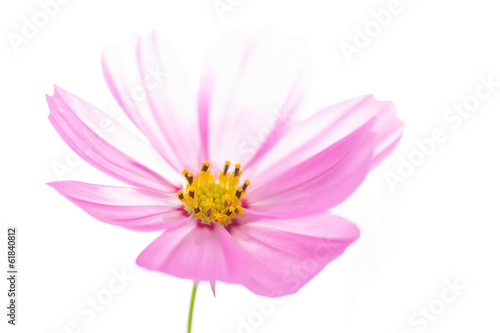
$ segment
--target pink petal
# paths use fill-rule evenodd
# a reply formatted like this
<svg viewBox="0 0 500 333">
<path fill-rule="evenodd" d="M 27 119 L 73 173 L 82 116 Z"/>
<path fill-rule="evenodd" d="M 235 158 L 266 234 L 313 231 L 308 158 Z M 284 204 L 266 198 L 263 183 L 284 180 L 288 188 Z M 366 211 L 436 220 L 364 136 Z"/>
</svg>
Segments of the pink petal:
<svg viewBox="0 0 500 333">
<path fill-rule="evenodd" d="M 274 219 L 264 220 L 255 220 L 255 216 L 249 216 L 253 221 L 233 224 L 228 230 L 216 223 L 204 226 L 194 219 L 173 225 L 144 250 L 137 259 L 138 265 L 182 278 L 192 279 L 198 281 L 221 281 L 241 284 L 257 294 L 273 297 L 294 293 L 319 272 L 329 262 L 341 254 L 349 244 L 359 237 L 359 231 L 355 225 L 340 217 L 325 212 L 297 219 L 283 220 Z"/>
<path fill-rule="evenodd" d="M 369 171 L 370 162 L 373 152 L 375 134 L 371 133 L 375 118 L 349 135 L 308 159 L 278 175 L 273 178 L 265 177 L 258 179 L 258 184 L 249 188 L 246 195 L 247 201 L 246 206 L 251 209 L 254 214 L 261 214 L 266 216 L 280 218 L 292 218 L 321 212 L 338 204 L 347 198 L 362 182 Z"/>
<path fill-rule="evenodd" d="M 131 120 L 136 125 L 171 166 L 179 172 L 186 168 L 194 170 L 200 166 L 202 158 L 194 91 L 193 92 L 179 60 L 170 44 L 158 32 L 153 32 L 143 38 L 136 38 L 132 44 L 122 48 L 108 47 L 104 49 L 102 57 L 102 68 L 108 86 L 114 97 Z"/>
<path fill-rule="evenodd" d="M 235 224 L 230 227 L 230 232 L 249 257 L 246 269 L 251 278 L 243 284 L 253 292 L 264 296 L 275 297 L 293 293 L 298 290 L 325 267 L 325 265 L 343 253 L 346 247 L 359 237 L 359 231 L 357 227 L 342 217 L 323 212 L 318 214 L 301 218 L 285 220 L 276 219 L 260 220 L 249 223 Z"/>
<path fill-rule="evenodd" d="M 393 102 L 379 102 L 371 96 L 364 96 L 348 100 L 324 109 L 308 119 L 297 124 L 264 156 L 245 174 L 250 180 L 255 179 L 263 175 L 270 177 L 281 174 L 290 168 L 315 155 L 362 126 L 375 116 L 376 120 L 372 130 L 376 135 L 374 139 L 374 149 L 369 166 L 371 170 L 382 161 L 395 147 L 401 136 L 404 124 L 396 116 Z"/>
<path fill-rule="evenodd" d="M 60 181 L 47 184 L 52 187 L 86 212 L 95 218 L 106 223 L 123 227 L 129 229 L 139 231 L 151 231 L 164 230 L 175 222 L 183 222 L 188 218 L 178 201 L 175 194 L 167 194 L 148 190 L 133 188 L 98 185 L 81 182 L 71 181 Z"/>
<path fill-rule="evenodd" d="M 201 281 L 223 281 L 231 283 L 244 283 L 247 277 L 247 271 L 246 262 L 242 252 L 238 245 L 224 227 L 217 223 L 206 225 L 199 223 L 197 219 L 189 219 L 188 221 L 178 224 L 165 232 L 146 248 L 137 259 L 137 264 L 151 270 L 158 271 L 182 278 L 186 278 Z"/>
<path fill-rule="evenodd" d="M 73 150 L 87 162 L 103 172 L 117 179 L 133 186 L 167 192 L 172 192 L 176 191 L 177 187 L 155 172 L 120 151 L 98 135 L 81 120 L 73 109 L 75 105 L 73 99 L 69 99 L 69 94 L 59 95 L 63 91 L 56 88 L 53 96 L 47 96 L 47 101 L 51 112 L 49 116 L 50 121 L 61 137 Z M 85 103 L 85 107 L 95 108 L 79 99 L 78 103 Z M 74 108 L 77 109 L 82 105 L 80 104 Z"/>
<path fill-rule="evenodd" d="M 255 33 L 242 34 L 241 32 L 230 31 L 217 40 L 208 52 L 202 75 L 199 94 L 200 129 L 205 152 L 212 162 L 222 166 L 225 160 L 239 163 L 246 167 L 250 166 L 252 158 L 262 154 L 273 146 L 289 127 L 297 113 L 309 84 L 309 52 L 304 42 L 293 40 L 287 40 L 274 31 L 262 30 Z"/>
<path fill-rule="evenodd" d="M 65 105 L 69 109 L 85 124 L 90 128 L 101 133 L 108 143 L 135 160 L 140 162 L 154 171 L 158 168 L 158 173 L 163 176 L 171 178 L 173 174 L 177 173 L 177 170 L 172 170 L 170 166 L 152 146 L 150 142 L 145 142 L 101 110 L 76 96 L 68 92 L 57 86 L 53 86 L 56 97 L 61 100 L 61 104 Z M 183 182 L 178 179 L 172 179 L 179 187 Z"/>
</svg>

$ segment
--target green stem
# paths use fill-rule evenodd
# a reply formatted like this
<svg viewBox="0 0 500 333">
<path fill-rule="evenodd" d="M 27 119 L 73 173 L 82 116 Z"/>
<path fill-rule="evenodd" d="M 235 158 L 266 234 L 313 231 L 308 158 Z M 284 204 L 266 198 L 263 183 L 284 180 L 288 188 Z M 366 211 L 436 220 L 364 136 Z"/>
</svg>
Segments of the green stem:
<svg viewBox="0 0 500 333">
<path fill-rule="evenodd" d="M 196 295 L 198 284 L 196 281 L 194 281 L 193 286 L 191 297 L 189 312 L 188 324 L 187 333 L 191 333 L 192 322 L 194 306 Z"/>
</svg>

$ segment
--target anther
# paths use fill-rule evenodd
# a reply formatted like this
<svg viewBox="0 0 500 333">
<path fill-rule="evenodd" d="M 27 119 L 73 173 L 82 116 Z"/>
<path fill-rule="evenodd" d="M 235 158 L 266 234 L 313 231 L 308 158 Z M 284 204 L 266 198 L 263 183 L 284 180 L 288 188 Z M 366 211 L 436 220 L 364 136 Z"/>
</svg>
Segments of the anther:
<svg viewBox="0 0 500 333">
<path fill-rule="evenodd" d="M 239 174 L 241 166 L 240 164 L 236 164 L 235 167 L 234 175 L 236 178 Z"/>
<path fill-rule="evenodd" d="M 236 192 L 235 196 L 239 199 L 241 198 L 241 193 L 242 195 L 243 189 L 240 187 L 239 186 Z"/>
<path fill-rule="evenodd" d="M 189 196 L 192 198 L 194 198 L 194 192 L 195 192 L 193 187 L 190 187 L 189 190 Z"/>
<path fill-rule="evenodd" d="M 210 163 L 206 162 L 204 163 L 203 164 L 202 171 L 206 172 L 208 169 L 210 165 Z"/>
<path fill-rule="evenodd" d="M 191 173 L 190 172 L 187 176 L 187 177 L 188 182 L 191 186 L 193 182 L 193 174 Z"/>
<path fill-rule="evenodd" d="M 178 194 L 178 198 L 181 200 L 185 199 L 184 198 L 184 196 L 181 189 L 180 191 L 179 189 Z"/>
<path fill-rule="evenodd" d="M 182 173 L 186 178 L 187 180 L 188 174 L 188 170 L 186 169 L 184 169 Z"/>
<path fill-rule="evenodd" d="M 242 189 L 244 192 L 249 185 L 250 185 L 250 181 L 249 180 L 245 180 L 244 184 L 243 185 Z"/>
<path fill-rule="evenodd" d="M 210 217 L 212 213 L 212 209 L 210 206 L 207 210 L 206 208 L 206 213 L 204 214 L 208 217 Z"/>
<path fill-rule="evenodd" d="M 230 161 L 226 161 L 225 164 L 225 166 L 223 174 L 226 175 L 229 167 L 231 163 Z"/>
<path fill-rule="evenodd" d="M 225 214 L 228 216 L 231 216 L 234 211 L 235 210 L 231 207 L 229 207 Z"/>
<path fill-rule="evenodd" d="M 199 206 L 198 208 L 198 204 L 196 204 L 193 206 L 195 215 L 199 213 L 200 211 Z"/>
<path fill-rule="evenodd" d="M 232 200 L 231 201 L 231 196 L 229 194 L 225 194 L 224 196 L 223 194 L 222 201 L 226 207 L 227 206 L 230 205 L 230 204 Z"/>
</svg>

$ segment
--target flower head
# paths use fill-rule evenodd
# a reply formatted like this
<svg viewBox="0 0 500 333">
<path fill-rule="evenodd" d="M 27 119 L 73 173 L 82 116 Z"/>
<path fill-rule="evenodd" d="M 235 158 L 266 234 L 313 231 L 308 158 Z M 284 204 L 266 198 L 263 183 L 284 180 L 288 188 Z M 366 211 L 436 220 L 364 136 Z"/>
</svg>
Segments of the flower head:
<svg viewBox="0 0 500 333">
<path fill-rule="evenodd" d="M 246 189 L 250 184 L 249 180 L 245 180 L 241 186 L 239 186 L 239 176 L 241 173 L 241 166 L 236 164 L 233 172 L 228 172 L 230 164 L 227 160 L 223 171 L 220 171 L 218 176 L 212 175 L 209 162 L 204 162 L 196 178 L 186 168 L 183 172 L 187 183 L 186 189 L 178 191 L 178 199 L 185 205 L 185 209 L 188 214 L 192 214 L 192 218 L 199 219 L 202 223 L 209 224 L 212 222 L 217 222 L 224 226 L 230 225 L 233 217 L 244 214 L 241 205 L 241 200 Z"/>
<path fill-rule="evenodd" d="M 129 186 L 97 185 L 73 181 L 51 182 L 51 186 L 95 218 L 107 223 L 138 231 L 165 231 L 138 256 L 137 263 L 148 269 L 199 281 L 220 281 L 242 284 L 255 293 L 267 296 L 279 296 L 295 292 L 344 251 L 346 247 L 359 237 L 358 227 L 343 218 L 327 211 L 345 200 L 359 185 L 368 173 L 394 149 L 402 133 L 403 124 L 397 119 L 392 102 L 380 102 L 369 96 L 358 97 L 323 109 L 306 120 L 298 121 L 309 82 L 309 55 L 303 41 L 285 38 L 272 31 L 263 30 L 255 33 L 229 32 L 216 41 L 208 53 L 196 97 L 170 44 L 156 32 L 134 40 L 133 45 L 122 48 L 108 47 L 103 51 L 102 66 L 107 84 L 116 101 L 147 140 L 142 140 L 120 123 L 111 121 L 113 132 L 99 136 L 95 129 L 103 119 L 109 119 L 104 112 L 58 87 L 47 99 L 50 110 L 50 121 L 66 143 L 88 163 Z"/>
</svg>

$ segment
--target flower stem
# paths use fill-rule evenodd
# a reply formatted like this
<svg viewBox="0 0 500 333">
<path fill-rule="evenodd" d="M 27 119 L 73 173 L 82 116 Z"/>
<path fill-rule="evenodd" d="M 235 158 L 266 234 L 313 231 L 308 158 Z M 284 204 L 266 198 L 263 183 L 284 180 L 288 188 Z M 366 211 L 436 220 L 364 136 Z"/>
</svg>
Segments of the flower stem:
<svg viewBox="0 0 500 333">
<path fill-rule="evenodd" d="M 194 306 L 196 295 L 198 284 L 198 282 L 194 281 L 193 284 L 193 289 L 192 289 L 190 305 L 189 311 L 188 324 L 187 333 L 191 333 L 192 322 Z"/>
</svg>

